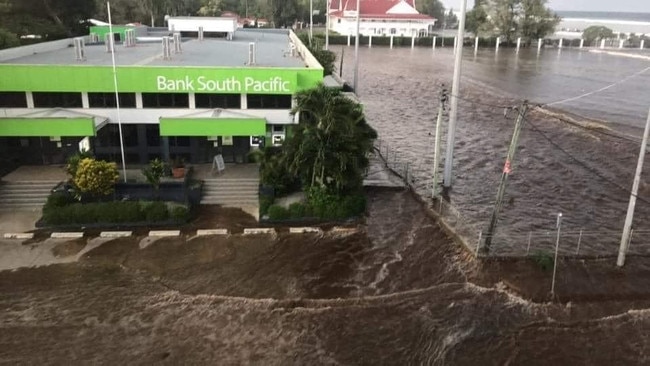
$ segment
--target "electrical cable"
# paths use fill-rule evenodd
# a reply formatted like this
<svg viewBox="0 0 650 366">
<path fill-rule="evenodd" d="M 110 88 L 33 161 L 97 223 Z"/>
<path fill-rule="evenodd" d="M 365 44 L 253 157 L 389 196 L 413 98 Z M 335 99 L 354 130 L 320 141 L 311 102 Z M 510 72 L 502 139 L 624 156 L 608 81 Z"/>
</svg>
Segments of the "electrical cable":
<svg viewBox="0 0 650 366">
<path fill-rule="evenodd" d="M 634 77 L 638 76 L 644 73 L 650 69 L 648 66 L 647 68 L 626 77 L 616 82 L 599 89 L 573 97 L 553 102 L 542 104 L 545 106 L 550 106 L 559 104 L 563 104 L 568 102 L 573 101 L 602 92 L 613 87 L 623 83 Z"/>
<path fill-rule="evenodd" d="M 464 101 L 474 104 L 490 107 L 497 109 L 513 109 L 513 106 L 508 105 L 508 106 L 504 105 L 500 105 L 481 102 L 467 98 L 459 96 L 454 94 L 450 94 L 450 96 L 452 96 Z"/>
<path fill-rule="evenodd" d="M 540 129 L 527 119 L 525 120 L 531 128 L 549 142 L 553 146 L 560 151 L 566 155 L 581 166 L 586 170 L 592 173 L 600 178 L 605 181 L 616 187 L 620 190 L 635 196 L 638 200 L 650 205 L 650 201 L 645 200 L 637 195 L 635 195 L 628 189 L 609 179 L 593 168 L 580 160 L 567 151 L 540 130 Z"/>
</svg>

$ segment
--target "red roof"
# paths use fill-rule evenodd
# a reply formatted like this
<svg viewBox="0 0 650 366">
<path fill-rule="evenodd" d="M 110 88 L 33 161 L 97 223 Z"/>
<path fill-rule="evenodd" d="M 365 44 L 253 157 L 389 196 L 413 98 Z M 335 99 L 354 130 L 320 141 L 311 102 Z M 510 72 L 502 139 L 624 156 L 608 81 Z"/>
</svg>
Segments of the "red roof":
<svg viewBox="0 0 650 366">
<path fill-rule="evenodd" d="M 414 19 L 434 19 L 426 14 L 387 14 L 387 12 L 403 0 L 360 0 L 361 16 L 367 17 L 378 18 Z M 331 14 L 337 16 L 342 16 L 344 11 L 355 11 L 357 0 L 331 0 Z M 404 0 L 409 6 L 414 7 L 413 0 Z M 343 10 L 339 12 L 339 6 Z"/>
</svg>

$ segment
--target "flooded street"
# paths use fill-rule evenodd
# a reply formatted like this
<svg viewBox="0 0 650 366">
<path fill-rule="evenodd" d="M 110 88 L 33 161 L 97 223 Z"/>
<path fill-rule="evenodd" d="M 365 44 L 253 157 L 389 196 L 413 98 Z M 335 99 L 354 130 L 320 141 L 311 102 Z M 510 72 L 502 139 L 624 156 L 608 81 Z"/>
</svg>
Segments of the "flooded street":
<svg viewBox="0 0 650 366">
<path fill-rule="evenodd" d="M 538 58 L 535 50 L 522 50 L 518 56 L 513 50 L 505 49 L 496 53 L 492 50 L 481 50 L 476 58 L 470 50 L 466 50 L 455 148 L 454 179 L 451 201 L 477 232 L 486 230 L 517 114 L 511 111 L 506 119 L 502 106 L 516 106 L 525 98 L 535 103 L 547 103 L 577 96 L 605 87 L 623 79 L 627 81 L 598 93 L 568 103 L 553 105 L 552 109 L 582 115 L 599 121 L 587 121 L 574 116 L 577 121 L 614 129 L 630 135 L 631 141 L 571 126 L 535 109 L 528 113 L 509 180 L 494 247 L 494 254 L 525 254 L 528 236 L 532 231 L 531 250 L 548 250 L 553 248 L 553 240 L 548 240 L 546 231 L 554 231 L 557 213 L 563 212 L 563 227 L 567 235 L 562 241 L 561 250 L 575 251 L 579 231 L 585 236 L 580 249 L 593 254 L 614 255 L 618 247 L 639 149 L 640 129 L 647 115 L 650 90 L 650 71 L 628 78 L 650 67 L 648 60 L 569 50 L 546 49 Z M 390 147 L 390 158 L 410 164 L 414 172 L 418 192 L 424 197 L 430 196 L 433 154 L 435 116 L 441 82 L 451 86 L 453 60 L 452 49 L 362 48 L 360 52 L 360 97 L 371 125 L 377 129 L 384 148 Z M 650 248 L 645 238 L 650 227 L 650 169 L 646 169 L 643 175 L 636 212 L 631 252 L 647 254 Z M 344 79 L 352 80 L 353 48 L 345 50 Z M 446 147 L 446 132 L 444 126 L 443 151 Z"/>
<path fill-rule="evenodd" d="M 6 363 L 184 364 L 343 365 L 433 365 L 520 364 L 541 365 L 571 362 L 594 365 L 644 364 L 650 342 L 650 325 L 645 309 L 650 299 L 642 283 L 627 282 L 627 296 L 639 290 L 635 300 L 570 301 L 557 304 L 533 303 L 508 290 L 501 280 L 514 284 L 523 279 L 529 285 L 541 284 L 547 294 L 550 273 L 522 262 L 504 278 L 506 263 L 494 267 L 496 272 L 478 266 L 432 222 L 418 202 L 407 191 L 369 191 L 370 204 L 368 221 L 358 232 L 317 235 L 239 236 L 184 239 L 160 239 L 141 250 L 139 237 L 110 240 L 87 252 L 78 262 L 0 272 L 0 359 Z M 559 294 L 594 291 L 611 296 L 615 284 L 594 277 L 595 286 L 584 280 L 588 277 L 560 275 Z M 645 263 L 631 262 L 624 276 L 643 279 L 650 270 Z M 84 245 L 62 245 L 57 247 L 61 255 L 72 255 Z M 39 246 L 38 241 L 24 246 Z"/>
</svg>

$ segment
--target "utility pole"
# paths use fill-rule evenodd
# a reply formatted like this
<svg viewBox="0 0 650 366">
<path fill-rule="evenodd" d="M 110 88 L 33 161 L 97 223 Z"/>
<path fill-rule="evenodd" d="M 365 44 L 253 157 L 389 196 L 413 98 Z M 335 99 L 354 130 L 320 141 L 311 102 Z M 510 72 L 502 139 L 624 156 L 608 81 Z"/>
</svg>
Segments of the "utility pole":
<svg viewBox="0 0 650 366">
<path fill-rule="evenodd" d="M 498 219 L 498 215 L 501 208 L 508 177 L 512 170 L 512 163 L 517 149 L 519 137 L 525 118 L 525 116 L 529 107 L 527 101 L 524 101 L 518 112 L 518 116 L 516 121 L 514 130 L 504 166 L 494 208 L 486 235 L 485 246 L 485 251 L 488 252 L 491 245 Z"/>
<path fill-rule="evenodd" d="M 456 123 L 458 111 L 458 96 L 460 93 L 460 80 L 461 74 L 465 24 L 467 0 L 461 0 L 461 13 L 460 15 L 455 57 L 454 73 L 453 77 L 451 103 L 450 115 L 448 129 L 446 154 L 444 172 L 444 187 L 449 188 L 452 184 L 453 153 L 454 151 Z"/>
<path fill-rule="evenodd" d="M 356 7 L 357 12 L 356 17 L 356 26 L 355 49 L 355 54 L 354 75 L 353 86 L 355 94 L 359 95 L 358 85 L 359 71 L 359 54 L 358 56 L 359 49 L 360 27 L 360 0 L 357 0 Z"/>
<path fill-rule="evenodd" d="M 555 248 L 554 263 L 553 274 L 552 279 L 551 294 L 555 295 L 555 289 L 556 277 L 558 261 L 558 257 L 560 238 L 561 227 L 562 217 L 562 213 L 558 213 L 557 218 L 556 227 L 557 231 L 556 238 L 556 244 Z"/>
<path fill-rule="evenodd" d="M 310 45 L 312 44 L 313 32 L 313 0 L 310 0 L 310 24 L 309 35 L 309 39 Z"/>
<path fill-rule="evenodd" d="M 434 157 L 433 175 L 432 190 L 432 198 L 438 197 L 439 171 L 440 157 L 441 129 L 443 114 L 445 108 L 445 104 L 448 100 L 448 92 L 443 83 L 442 88 L 440 94 L 440 98 L 439 102 L 438 113 L 435 130 Z"/>
<path fill-rule="evenodd" d="M 650 131 L 650 109 L 649 112 L 646 124 L 642 141 L 635 175 L 633 183 L 633 186 L 630 198 L 625 222 L 621 240 L 617 262 L 617 266 L 621 267 L 624 265 L 630 239 L 631 226 L 632 226 L 635 207 L 640 180 L 643 167 L 646 148 Z"/>
</svg>

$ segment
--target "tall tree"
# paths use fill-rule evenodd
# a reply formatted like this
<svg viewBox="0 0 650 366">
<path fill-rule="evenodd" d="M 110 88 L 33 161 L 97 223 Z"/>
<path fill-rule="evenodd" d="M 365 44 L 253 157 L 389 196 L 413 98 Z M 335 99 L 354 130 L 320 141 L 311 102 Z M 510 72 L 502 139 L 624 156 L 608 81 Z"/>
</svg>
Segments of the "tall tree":
<svg viewBox="0 0 650 366">
<path fill-rule="evenodd" d="M 429 0 L 425 1 L 417 2 L 417 10 L 434 18 L 438 20 L 435 25 L 435 28 L 441 28 L 445 20 L 446 15 L 445 10 L 443 3 L 439 0 Z"/>
<path fill-rule="evenodd" d="M 494 35 L 505 36 L 507 42 L 511 42 L 517 37 L 524 37 L 529 43 L 532 39 L 541 38 L 553 32 L 560 20 L 561 19 L 546 6 L 548 0 L 483 0 L 479 6 L 474 8 L 473 13 L 470 19 L 470 26 L 476 32 L 481 32 Z M 484 14 L 480 11 L 481 7 L 484 11 Z"/>
<path fill-rule="evenodd" d="M 529 42 L 534 39 L 542 38 L 555 31 L 555 28 L 559 23 L 561 19 L 546 6 L 547 0 L 522 0 L 522 11 L 520 25 L 520 36 L 524 37 Z"/>
<path fill-rule="evenodd" d="M 299 11 L 298 0 L 271 0 L 272 19 L 276 27 L 289 27 L 294 24 L 298 17 Z"/>
</svg>

